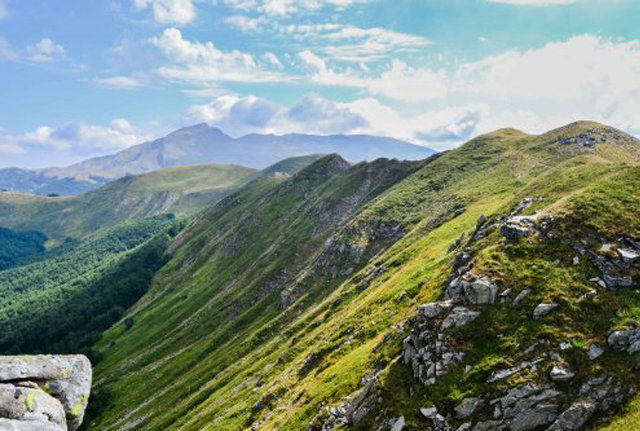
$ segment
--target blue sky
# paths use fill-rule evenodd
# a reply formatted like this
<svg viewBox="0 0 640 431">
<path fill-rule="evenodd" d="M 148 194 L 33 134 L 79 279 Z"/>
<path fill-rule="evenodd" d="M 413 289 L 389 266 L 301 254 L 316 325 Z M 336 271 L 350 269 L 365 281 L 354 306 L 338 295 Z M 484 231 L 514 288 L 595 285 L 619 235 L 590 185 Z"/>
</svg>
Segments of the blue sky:
<svg viewBox="0 0 640 431">
<path fill-rule="evenodd" d="M 179 127 L 206 121 L 235 136 L 247 133 L 370 133 L 396 137 L 438 149 L 451 148 L 480 133 L 507 126 L 535 133 L 581 118 L 599 120 L 640 135 L 640 6 L 636 0 L 57 0 L 0 0 L 0 166 L 41 167 L 67 164 L 92 156 L 110 153 L 162 135 Z"/>
</svg>

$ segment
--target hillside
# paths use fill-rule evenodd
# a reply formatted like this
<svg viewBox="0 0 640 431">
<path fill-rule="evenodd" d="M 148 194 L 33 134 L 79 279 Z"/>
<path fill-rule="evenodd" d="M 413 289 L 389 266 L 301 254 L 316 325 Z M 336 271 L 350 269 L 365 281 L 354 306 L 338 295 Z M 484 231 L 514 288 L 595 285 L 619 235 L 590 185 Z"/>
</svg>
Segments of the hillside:
<svg viewBox="0 0 640 431">
<path fill-rule="evenodd" d="M 146 173 L 173 166 L 187 166 L 213 163 L 245 166 L 256 169 L 264 169 L 284 159 L 309 155 L 337 153 L 349 161 L 356 162 L 384 157 L 411 160 L 424 159 L 435 152 L 427 148 L 390 138 L 361 135 L 334 135 L 326 136 L 294 134 L 280 136 L 254 134 L 233 138 L 206 124 L 201 124 L 180 129 L 162 138 L 128 148 L 115 154 L 89 159 L 67 167 L 50 168 L 33 171 L 13 168 L 0 170 L 0 189 L 31 192 L 40 195 L 54 193 L 66 195 L 82 193 L 124 176 Z"/>
<path fill-rule="evenodd" d="M 0 271 L 0 324 L 4 330 L 0 333 L 0 353 L 5 354 L 39 352 L 57 353 L 90 352 L 91 345 L 100 337 L 100 333 L 119 320 L 123 313 L 141 297 L 149 286 L 153 274 L 164 262 L 164 252 L 169 242 L 169 233 L 175 233 L 182 224 L 172 216 L 158 216 L 126 223 L 79 241 L 70 241 L 59 247 L 33 257 L 15 268 Z"/>
<path fill-rule="evenodd" d="M 148 293 L 127 314 L 136 323 L 127 327 L 124 319 L 107 332 L 96 348 L 104 358 L 96 367 L 96 400 L 88 429 L 200 430 L 273 429 L 285 430 L 376 429 L 459 429 L 490 430 L 578 429 L 586 423 L 601 424 L 629 400 L 640 381 L 630 370 L 637 365 L 640 296 L 633 290 L 637 285 L 640 230 L 640 142 L 620 131 L 593 123 L 579 122 L 536 137 L 509 128 L 481 136 L 455 150 L 413 164 L 384 160 L 350 166 L 335 154 L 319 160 L 288 179 L 273 176 L 254 181 L 202 214 L 170 247 L 171 258 L 157 274 Z"/>
<path fill-rule="evenodd" d="M 253 169 L 230 165 L 210 165 L 166 168 L 149 174 L 126 177 L 108 184 L 96 190 L 77 196 L 46 197 L 19 193 L 0 192 L 0 226 L 20 230 L 35 230 L 43 233 L 52 240 L 54 245 L 68 238 L 79 238 L 103 228 L 113 227 L 122 221 L 169 213 L 181 215 L 191 213 L 219 200 L 237 188 L 255 178 L 258 172 Z"/>
</svg>

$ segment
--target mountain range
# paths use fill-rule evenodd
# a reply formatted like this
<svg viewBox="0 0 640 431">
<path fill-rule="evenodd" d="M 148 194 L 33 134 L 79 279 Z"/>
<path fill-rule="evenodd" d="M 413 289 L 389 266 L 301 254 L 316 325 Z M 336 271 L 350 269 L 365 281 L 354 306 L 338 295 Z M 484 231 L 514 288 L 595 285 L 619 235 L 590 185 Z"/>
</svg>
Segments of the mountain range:
<svg viewBox="0 0 640 431">
<path fill-rule="evenodd" d="M 292 134 L 282 136 L 253 134 L 235 138 L 230 137 L 218 129 L 204 124 L 180 129 L 162 138 L 130 147 L 115 154 L 89 159 L 64 168 L 50 168 L 30 171 L 16 168 L 0 169 L 0 189 L 29 192 L 41 195 L 54 194 L 66 195 L 82 193 L 124 176 L 151 172 L 165 167 L 194 165 L 210 163 L 238 165 L 256 169 L 263 169 L 283 159 L 308 155 L 337 153 L 351 162 L 369 161 L 382 157 L 413 160 L 421 159 L 433 154 L 433 150 L 396 139 L 363 135 L 333 135 L 327 136 Z"/>
<path fill-rule="evenodd" d="M 536 136 L 505 128 L 475 138 L 456 149 L 413 161 L 386 159 L 352 163 L 338 154 L 288 159 L 260 171 L 228 165 L 165 169 L 121 179 L 88 194 L 85 203 L 56 209 L 22 229 L 46 228 L 48 218 L 62 226 L 65 212 L 74 211 L 74 224 L 103 213 L 103 224 L 76 230 L 72 239 L 0 271 L 0 349 L 4 353 L 86 353 L 94 366 L 94 384 L 83 428 L 89 430 L 400 430 L 573 431 L 590 429 L 608 431 L 635 430 L 640 419 L 640 376 L 640 205 L 640 141 L 620 130 L 584 120 Z M 225 192 L 189 207 L 197 183 L 210 175 L 219 178 L 207 187 L 223 187 Z M 171 205 L 147 205 L 146 199 L 164 190 L 177 194 Z M 133 205 L 122 219 L 98 205 L 100 201 Z M 135 198 L 122 198 L 125 189 Z"/>
</svg>

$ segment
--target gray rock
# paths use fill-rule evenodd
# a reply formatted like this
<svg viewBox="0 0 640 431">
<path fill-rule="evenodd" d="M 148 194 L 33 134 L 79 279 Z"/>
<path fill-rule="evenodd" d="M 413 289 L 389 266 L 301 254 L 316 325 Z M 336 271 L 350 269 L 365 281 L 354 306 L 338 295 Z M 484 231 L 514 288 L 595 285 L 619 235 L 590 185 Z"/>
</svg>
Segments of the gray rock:
<svg viewBox="0 0 640 431">
<path fill-rule="evenodd" d="M 457 328 L 461 327 L 469 323 L 477 318 L 480 314 L 480 312 L 472 311 L 465 307 L 455 307 L 451 313 L 444 319 L 441 325 L 441 330 L 447 329 L 452 327 Z"/>
<path fill-rule="evenodd" d="M 635 353 L 640 351 L 640 328 L 638 329 L 623 331 L 616 331 L 609 335 L 607 342 L 612 349 L 616 351 L 621 351 L 629 353 Z"/>
<path fill-rule="evenodd" d="M 568 369 L 562 366 L 555 365 L 550 373 L 550 377 L 552 381 L 559 382 L 565 382 L 571 380 L 575 377 L 575 373 Z"/>
<path fill-rule="evenodd" d="M 519 367 L 515 367 L 498 371 L 493 373 L 487 380 L 487 383 L 493 383 L 505 380 L 514 375 L 522 371 L 522 368 L 518 366 Z"/>
<path fill-rule="evenodd" d="M 539 404 L 532 408 L 521 412 L 510 422 L 509 426 L 511 431 L 531 431 L 541 427 L 547 426 L 555 422 L 559 416 L 559 407 L 555 404 Z"/>
<path fill-rule="evenodd" d="M 467 431 L 471 430 L 472 424 L 470 423 L 464 423 L 458 427 L 456 431 Z"/>
<path fill-rule="evenodd" d="M 588 355 L 590 360 L 594 360 L 601 356 L 604 352 L 605 351 L 596 344 L 592 344 L 589 348 Z"/>
<path fill-rule="evenodd" d="M 624 263 L 630 263 L 636 261 L 640 256 L 640 252 L 639 254 L 636 250 L 629 248 L 621 248 L 617 250 Z"/>
<path fill-rule="evenodd" d="M 400 416 L 400 417 L 396 419 L 393 423 L 391 427 L 391 431 L 401 431 L 404 429 L 405 425 L 405 421 L 404 416 Z"/>
<path fill-rule="evenodd" d="M 633 278 L 627 275 L 617 276 L 612 275 L 607 272 L 603 273 L 603 278 L 606 285 L 608 289 L 625 288 L 629 288 L 634 285 Z"/>
<path fill-rule="evenodd" d="M 429 407 L 425 408 L 421 408 L 420 412 L 422 416 L 431 421 L 435 431 L 450 431 L 450 427 L 446 419 L 441 415 L 440 415 L 435 407 Z"/>
<path fill-rule="evenodd" d="M 6 419 L 18 422 L 26 422 L 30 424 L 62 431 L 67 429 L 65 412 L 60 401 L 45 392 L 41 388 L 23 387 L 12 384 L 0 384 L 0 417 Z"/>
<path fill-rule="evenodd" d="M 477 423 L 473 430 L 474 431 L 502 431 L 507 429 L 506 425 L 502 421 L 489 421 L 481 422 Z"/>
<path fill-rule="evenodd" d="M 66 430 L 66 428 L 62 428 L 57 425 L 49 423 L 45 423 L 37 421 L 25 421 L 15 420 L 0 418 L 0 430 L 7 431 L 57 431 Z"/>
<path fill-rule="evenodd" d="M 450 311 L 454 305 L 454 301 L 448 300 L 450 301 L 446 301 L 430 303 L 419 306 L 418 309 L 419 313 L 425 318 L 430 319 L 437 317 L 446 312 Z"/>
<path fill-rule="evenodd" d="M 525 289 L 518 294 L 514 300 L 513 303 L 514 306 L 517 305 L 523 300 L 530 295 L 531 291 L 532 290 Z"/>
<path fill-rule="evenodd" d="M 47 393 L 51 395 L 62 405 L 69 430 L 75 431 L 81 424 L 90 394 L 92 374 L 90 361 L 83 355 L 63 355 L 57 356 L 43 355 L 35 356 L 0 356 L 0 382 L 10 382 L 16 384 L 16 382 L 34 381 Z"/>
<path fill-rule="evenodd" d="M 574 431 L 583 427 L 592 416 L 596 409 L 595 403 L 588 401 L 580 401 L 576 402 L 564 412 L 560 416 L 546 431 Z"/>
<path fill-rule="evenodd" d="M 559 305 L 557 304 L 552 303 L 549 303 L 545 304 L 539 304 L 534 311 L 533 315 L 534 319 L 539 319 L 547 315 L 552 311 L 559 307 Z"/>
<path fill-rule="evenodd" d="M 459 419 L 465 419 L 469 417 L 475 413 L 477 409 L 481 407 L 483 403 L 483 399 L 471 397 L 473 398 L 467 398 L 462 401 L 459 405 L 455 407 L 456 417 Z"/>
<path fill-rule="evenodd" d="M 579 297 L 578 302 L 584 302 L 584 301 L 594 297 L 597 296 L 597 292 L 595 289 L 587 292 Z"/>
<path fill-rule="evenodd" d="M 495 304 L 498 291 L 498 287 L 486 279 L 482 279 L 471 282 L 463 282 L 464 303 L 471 305 L 488 305 Z"/>
</svg>

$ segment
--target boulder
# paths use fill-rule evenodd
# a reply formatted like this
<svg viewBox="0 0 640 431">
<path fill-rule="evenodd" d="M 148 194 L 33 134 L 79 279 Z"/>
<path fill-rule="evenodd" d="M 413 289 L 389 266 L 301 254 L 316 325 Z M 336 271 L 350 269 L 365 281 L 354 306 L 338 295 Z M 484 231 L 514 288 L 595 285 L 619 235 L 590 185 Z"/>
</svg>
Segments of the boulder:
<svg viewBox="0 0 640 431">
<path fill-rule="evenodd" d="M 582 428 L 592 416 L 596 409 L 596 405 L 590 401 L 578 401 L 573 404 L 565 411 L 559 417 L 546 431 L 574 431 Z"/>
<path fill-rule="evenodd" d="M 596 344 L 593 344 L 589 347 L 588 354 L 590 360 L 594 360 L 601 356 L 604 352 L 605 351 Z"/>
<path fill-rule="evenodd" d="M 640 351 L 640 328 L 636 329 L 623 331 L 616 331 L 609 335 L 607 342 L 610 347 L 614 350 L 630 353 L 635 353 Z"/>
<path fill-rule="evenodd" d="M 422 305 L 418 307 L 418 311 L 424 318 L 431 319 L 437 317 L 451 310 L 455 303 L 450 300 L 448 301 L 435 302 Z"/>
<path fill-rule="evenodd" d="M 405 421 L 404 416 L 400 416 L 400 417 L 393 421 L 391 427 L 391 431 L 402 431 L 405 427 Z"/>
<path fill-rule="evenodd" d="M 36 386 L 36 388 L 18 386 L 17 384 L 3 383 L 0 386 L 0 417 L 6 420 L 17 423 L 24 422 L 35 430 L 41 428 L 61 431 L 67 429 L 65 412 L 62 405 L 59 401 Z M 11 428 L 0 428 L 1 429 L 13 429 Z"/>
<path fill-rule="evenodd" d="M 575 377 L 575 373 L 568 369 L 562 366 L 555 365 L 550 373 L 550 377 L 552 381 L 557 382 L 565 382 L 571 380 Z"/>
<path fill-rule="evenodd" d="M 510 422 L 510 431 L 530 431 L 547 426 L 555 422 L 559 416 L 559 407 L 555 404 L 539 404 L 532 408 L 521 412 Z"/>
<path fill-rule="evenodd" d="M 444 319 L 441 325 L 441 330 L 447 329 L 452 327 L 457 328 L 461 327 L 469 323 L 477 318 L 480 314 L 480 312 L 472 311 L 465 307 L 455 307 L 451 313 Z"/>
<path fill-rule="evenodd" d="M 640 253 L 637 251 L 631 248 L 621 248 L 617 250 L 624 263 L 631 263 L 635 261 L 640 257 Z"/>
<path fill-rule="evenodd" d="M 559 307 L 559 305 L 558 304 L 550 303 L 542 303 L 544 304 L 539 304 L 534 311 L 533 315 L 534 319 L 539 319 L 547 315 L 552 311 Z"/>
<path fill-rule="evenodd" d="M 518 294 L 514 300 L 513 303 L 514 306 L 517 305 L 523 300 L 530 295 L 531 291 L 532 290 L 525 289 Z"/>
<path fill-rule="evenodd" d="M 459 405 L 455 407 L 456 417 L 461 420 L 465 419 L 469 417 L 475 413 L 477 409 L 481 407 L 483 403 L 483 400 L 479 398 L 475 398 L 471 397 L 472 398 L 467 398 L 462 401 Z"/>
<path fill-rule="evenodd" d="M 469 305 L 488 305 L 495 304 L 498 291 L 498 287 L 486 279 L 481 279 L 471 282 L 463 282 L 464 302 Z"/>
<path fill-rule="evenodd" d="M 51 410 L 54 401 L 60 405 L 66 425 L 63 429 L 75 430 L 81 425 L 90 394 L 92 376 L 91 365 L 88 359 L 81 355 L 61 355 L 57 356 L 45 355 L 37 355 L 35 356 L 0 356 L 0 383 L 8 383 L 16 387 L 16 391 L 23 392 L 29 390 L 34 391 L 28 399 L 40 400 L 40 404 Z M 4 403 L 0 400 L 0 418 L 15 420 L 2 411 Z M 58 416 L 53 413 L 47 416 L 57 420 Z M 9 391 L 9 385 L 4 390 Z"/>
</svg>

